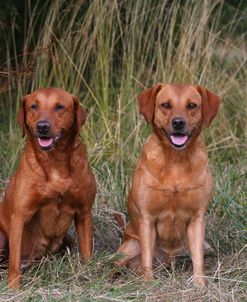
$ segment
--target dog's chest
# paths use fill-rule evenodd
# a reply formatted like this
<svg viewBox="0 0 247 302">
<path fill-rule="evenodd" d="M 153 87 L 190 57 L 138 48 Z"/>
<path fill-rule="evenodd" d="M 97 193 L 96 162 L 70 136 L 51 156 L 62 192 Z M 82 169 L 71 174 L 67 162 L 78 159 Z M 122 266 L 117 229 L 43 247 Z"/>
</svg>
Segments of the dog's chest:
<svg viewBox="0 0 247 302">
<path fill-rule="evenodd" d="M 38 219 L 43 235 L 47 238 L 52 238 L 57 237 L 55 238 L 63 237 L 65 233 L 69 228 L 71 224 L 75 214 L 76 210 L 72 205 L 66 202 L 61 199 L 60 201 L 54 201 L 47 204 L 41 208 L 38 214 Z"/>
<path fill-rule="evenodd" d="M 60 196 L 62 196 L 67 193 L 72 191 L 74 186 L 76 182 L 76 180 L 73 181 L 73 175 L 64 172 L 57 169 L 50 169 L 49 173 L 45 179 L 45 181 L 41 182 L 41 185 L 37 184 L 37 187 L 36 187 L 43 199 L 49 199 L 56 198 L 56 199 Z"/>
<path fill-rule="evenodd" d="M 167 252 L 178 249 L 183 243 L 183 241 L 186 236 L 186 232 L 188 224 L 190 221 L 203 206 L 203 196 L 201 188 L 194 187 L 190 187 L 184 184 L 180 183 L 169 188 L 169 191 L 164 188 L 164 191 L 157 200 L 157 207 L 155 212 L 156 216 L 156 225 L 158 237 L 161 245 Z M 158 207 L 160 209 L 157 211 Z"/>
<path fill-rule="evenodd" d="M 173 169 L 165 171 L 157 177 L 144 177 L 143 182 L 145 186 L 141 185 L 142 190 L 142 200 L 145 200 L 144 206 L 146 211 L 154 218 L 155 216 L 157 233 L 160 245 L 163 248 L 168 252 L 179 249 L 184 244 L 183 241 L 186 237 L 186 232 L 188 224 L 193 217 L 201 210 L 206 210 L 207 205 L 210 200 L 211 194 L 211 188 L 210 175 L 204 169 L 200 172 L 196 171 L 196 173 L 192 170 L 189 172 L 182 168 L 180 169 Z"/>
<path fill-rule="evenodd" d="M 53 188 L 61 194 L 63 195 L 63 194 L 71 189 L 73 183 L 72 182 L 72 178 L 70 174 L 66 173 L 61 173 L 60 171 L 56 170 L 52 170 L 50 175 L 49 176 L 49 185 L 53 186 L 51 187 Z"/>
<path fill-rule="evenodd" d="M 160 168 L 160 170 L 155 173 L 150 173 L 151 169 L 147 169 L 136 175 L 140 180 L 136 179 L 137 181 L 138 193 L 142 192 L 142 199 L 146 200 L 146 205 L 147 209 L 151 209 L 155 212 L 155 216 L 162 212 L 171 211 L 176 212 L 177 210 L 190 213 L 198 210 L 202 206 L 208 204 L 212 189 L 211 173 L 207 165 L 203 165 L 195 167 L 186 165 L 183 163 L 175 165 L 168 165 L 168 168 Z"/>
</svg>

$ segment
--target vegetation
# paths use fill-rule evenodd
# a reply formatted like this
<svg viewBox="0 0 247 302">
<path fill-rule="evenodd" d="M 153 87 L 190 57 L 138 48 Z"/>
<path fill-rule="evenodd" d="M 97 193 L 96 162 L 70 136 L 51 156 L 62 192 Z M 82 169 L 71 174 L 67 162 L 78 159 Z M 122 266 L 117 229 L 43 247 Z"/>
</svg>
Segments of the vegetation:
<svg viewBox="0 0 247 302">
<path fill-rule="evenodd" d="M 246 34 L 247 8 L 244 1 L 234 7 L 227 2 L 210 0 L 172 1 L 167 0 L 105 1 L 98 0 L 86 1 L 31 1 L 24 1 L 25 7 L 18 11 L 18 5 L 10 11 L 14 14 L 9 18 L 12 22 L 9 28 L 6 16 L 0 17 L 2 63 L 0 89 L 0 174 L 3 190 L 8 178 L 15 170 L 24 142 L 17 127 L 16 112 L 23 96 L 36 88 L 49 86 L 62 87 L 78 96 L 88 113 L 87 122 L 82 131 L 82 139 L 87 145 L 92 167 L 97 178 L 98 193 L 94 208 L 95 232 L 95 256 L 87 266 L 81 263 L 76 251 L 44 260 L 25 271 L 22 291 L 14 293 L 6 289 L 6 272 L 1 271 L 0 300 L 5 301 L 202 301 L 242 301 L 246 300 L 247 272 L 246 241 L 247 193 L 247 163 L 246 159 L 247 137 L 247 69 Z M 157 82 L 179 82 L 201 84 L 222 97 L 221 109 L 211 128 L 204 131 L 215 182 L 214 197 L 207 216 L 207 239 L 214 249 L 213 253 L 206 258 L 206 272 L 208 287 L 201 292 L 193 288 L 190 278 L 192 267 L 189 258 L 179 260 L 173 273 L 162 267 L 157 270 L 155 282 L 143 285 L 138 276 L 126 269 L 116 269 L 113 264 L 114 252 L 120 243 L 122 231 L 114 219 L 114 212 L 123 212 L 128 220 L 126 204 L 132 174 L 142 145 L 151 130 L 137 113 L 136 97 L 144 87 L 148 87 Z"/>
</svg>

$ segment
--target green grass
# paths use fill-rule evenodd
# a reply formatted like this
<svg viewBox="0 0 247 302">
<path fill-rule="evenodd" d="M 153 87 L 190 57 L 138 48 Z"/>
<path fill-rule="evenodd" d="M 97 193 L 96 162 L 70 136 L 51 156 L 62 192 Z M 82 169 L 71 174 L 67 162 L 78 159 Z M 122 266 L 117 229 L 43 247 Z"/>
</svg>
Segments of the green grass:
<svg viewBox="0 0 247 302">
<path fill-rule="evenodd" d="M 247 162 L 246 158 L 247 138 L 247 69 L 246 32 L 236 30 L 246 21 L 247 8 L 243 6 L 230 15 L 226 23 L 226 4 L 221 1 L 108 1 L 92 0 L 83 4 L 79 1 L 70 1 L 65 5 L 63 1 L 54 1 L 41 10 L 42 2 L 27 1 L 25 12 L 28 17 L 20 29 L 24 36 L 22 45 L 15 45 L 20 38 L 15 30 L 5 34 L 5 62 L 0 71 L 2 79 L 0 86 L 0 179 L 4 190 L 6 181 L 16 168 L 24 142 L 21 138 L 16 121 L 16 112 L 23 96 L 36 88 L 49 86 L 62 87 L 78 96 L 88 113 L 87 122 L 82 132 L 82 139 L 87 145 L 91 163 L 97 179 L 98 193 L 94 207 L 95 235 L 95 256 L 87 266 L 81 264 L 76 249 L 73 253 L 44 259 L 24 272 L 22 290 L 16 294 L 6 289 L 6 272 L 1 271 L 0 300 L 5 301 L 220 301 L 245 301 L 247 281 L 247 259 L 246 254 L 247 226 Z M 157 270 L 155 282 L 143 284 L 138 276 L 126 269 L 119 270 L 114 267 L 114 252 L 120 244 L 122 231 L 115 222 L 113 215 L 114 211 L 123 213 L 128 221 L 126 203 L 132 174 L 143 143 L 150 130 L 138 113 L 136 97 L 144 87 L 148 87 L 157 82 L 183 82 L 203 85 L 222 97 L 221 109 L 211 127 L 204 132 L 215 182 L 214 196 L 207 215 L 207 239 L 214 249 L 213 253 L 206 258 L 206 272 L 208 287 L 201 292 L 193 288 L 191 281 L 192 264 L 189 259 L 179 259 L 175 271 L 171 272 L 162 267 Z"/>
</svg>

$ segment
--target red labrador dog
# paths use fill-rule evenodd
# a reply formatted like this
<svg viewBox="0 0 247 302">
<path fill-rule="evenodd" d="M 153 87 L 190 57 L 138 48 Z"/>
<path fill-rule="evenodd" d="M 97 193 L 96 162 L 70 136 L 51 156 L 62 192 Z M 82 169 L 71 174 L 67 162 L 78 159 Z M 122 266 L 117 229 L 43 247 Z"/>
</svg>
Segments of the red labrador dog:
<svg viewBox="0 0 247 302">
<path fill-rule="evenodd" d="M 200 286 L 205 286 L 204 269 L 204 239 L 205 227 L 204 216 L 211 199 L 213 184 L 206 149 L 200 134 L 204 123 L 207 128 L 219 110 L 220 100 L 218 96 L 201 86 L 177 84 L 159 84 L 143 91 L 138 98 L 140 112 L 148 123 L 152 123 L 153 131 L 145 144 L 134 174 L 128 201 L 128 208 L 130 216 L 130 222 L 125 232 L 123 244 L 119 247 L 118 252 L 124 256 L 119 260 L 118 265 L 131 264 L 131 261 L 136 263 L 140 262 L 142 268 L 144 279 L 150 279 L 154 276 L 152 270 L 154 257 L 164 258 L 168 264 L 171 264 L 175 256 L 179 254 L 184 250 L 190 250 L 193 264 L 193 277 L 194 283 Z"/>
<path fill-rule="evenodd" d="M 8 286 L 12 288 L 19 288 L 21 277 L 20 265 L 23 260 L 30 262 L 40 258 L 46 253 L 58 251 L 63 244 L 68 244 L 70 240 L 67 232 L 74 219 L 78 240 L 80 254 L 86 262 L 92 254 L 92 241 L 93 225 L 91 209 L 95 198 L 96 190 L 95 179 L 87 159 L 86 148 L 80 141 L 79 134 L 81 126 L 85 123 L 86 113 L 79 103 L 77 98 L 62 89 L 56 88 L 41 88 L 26 96 L 23 100 L 17 118 L 23 135 L 27 135 L 24 151 L 17 169 L 7 186 L 3 202 L 0 205 L 0 249 L 4 249 L 9 243 L 9 261 Z"/>
</svg>

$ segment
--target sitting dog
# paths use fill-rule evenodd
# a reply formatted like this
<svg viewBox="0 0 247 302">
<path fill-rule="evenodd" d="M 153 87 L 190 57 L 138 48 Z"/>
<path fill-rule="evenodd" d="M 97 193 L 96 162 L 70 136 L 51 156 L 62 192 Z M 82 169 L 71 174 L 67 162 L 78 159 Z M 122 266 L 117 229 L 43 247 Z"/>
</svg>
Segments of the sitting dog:
<svg viewBox="0 0 247 302">
<path fill-rule="evenodd" d="M 144 90 L 138 98 L 140 112 L 148 123 L 152 123 L 153 131 L 145 144 L 134 174 L 128 201 L 128 208 L 130 216 L 130 222 L 125 232 L 123 242 L 117 252 L 123 255 L 117 264 L 122 265 L 133 262 L 141 264 L 142 271 L 144 279 L 148 280 L 153 277 L 152 267 L 154 257 L 164 258 L 168 264 L 172 264 L 175 256 L 180 254 L 185 250 L 190 250 L 193 264 L 193 277 L 194 283 L 200 286 L 205 286 L 204 269 L 204 239 L 205 227 L 204 216 L 212 196 L 212 179 L 206 150 L 200 134 L 204 123 L 207 128 L 219 110 L 220 102 L 219 97 L 201 86 L 197 86 L 178 84 L 158 84 L 151 88 Z"/>
<path fill-rule="evenodd" d="M 77 98 L 62 89 L 56 88 L 41 88 L 26 96 L 23 100 L 17 119 L 23 135 L 27 134 L 24 150 L 18 168 L 8 184 L 3 201 L 0 205 L 0 250 L 4 249 L 9 243 L 9 259 L 8 286 L 12 288 L 19 288 L 21 276 L 20 266 L 22 261 L 32 262 L 48 252 L 56 252 L 64 245 L 68 244 L 72 241 L 67 232 L 74 219 L 78 240 L 80 254 L 86 262 L 92 254 L 92 241 L 93 225 L 91 209 L 95 198 L 96 190 L 95 179 L 88 162 L 85 146 L 80 141 L 79 134 L 81 126 L 85 123 L 86 113 L 79 103 Z"/>
</svg>

